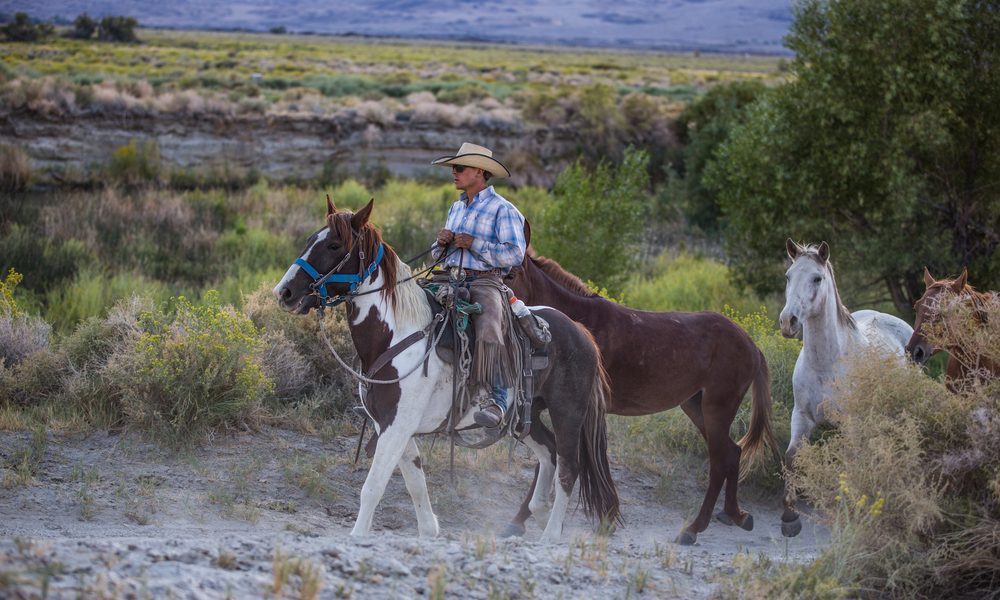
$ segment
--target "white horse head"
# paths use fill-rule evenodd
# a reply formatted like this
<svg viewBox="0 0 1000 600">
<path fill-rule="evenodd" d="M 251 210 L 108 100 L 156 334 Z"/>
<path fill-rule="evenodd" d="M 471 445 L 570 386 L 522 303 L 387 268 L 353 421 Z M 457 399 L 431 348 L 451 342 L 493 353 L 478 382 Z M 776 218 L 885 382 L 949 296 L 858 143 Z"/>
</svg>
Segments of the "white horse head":
<svg viewBox="0 0 1000 600">
<path fill-rule="evenodd" d="M 802 246 L 788 238 L 786 242 L 786 251 L 792 262 L 786 273 L 785 305 L 780 314 L 779 321 L 782 333 L 785 337 L 801 337 L 803 322 L 828 314 L 835 315 L 838 323 L 843 326 L 856 329 L 856 325 L 851 315 L 841 302 L 834 275 L 833 267 L 829 261 L 830 249 L 827 243 L 823 242 L 818 246 L 811 245 Z"/>
</svg>

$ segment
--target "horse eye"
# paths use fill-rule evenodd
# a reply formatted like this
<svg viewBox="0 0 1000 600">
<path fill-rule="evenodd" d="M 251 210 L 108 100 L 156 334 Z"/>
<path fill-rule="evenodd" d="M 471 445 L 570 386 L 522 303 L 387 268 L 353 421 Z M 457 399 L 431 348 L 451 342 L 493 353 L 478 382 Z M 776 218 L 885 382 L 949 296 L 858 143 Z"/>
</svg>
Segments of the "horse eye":
<svg viewBox="0 0 1000 600">
<path fill-rule="evenodd" d="M 328 249 L 332 251 L 335 251 L 340 249 L 340 247 L 338 244 L 334 243 L 329 245 L 328 244 Z"/>
<path fill-rule="evenodd" d="M 813 283 L 816 284 L 820 283 L 822 281 L 822 277 L 821 276 L 817 276 L 813 278 Z"/>
</svg>

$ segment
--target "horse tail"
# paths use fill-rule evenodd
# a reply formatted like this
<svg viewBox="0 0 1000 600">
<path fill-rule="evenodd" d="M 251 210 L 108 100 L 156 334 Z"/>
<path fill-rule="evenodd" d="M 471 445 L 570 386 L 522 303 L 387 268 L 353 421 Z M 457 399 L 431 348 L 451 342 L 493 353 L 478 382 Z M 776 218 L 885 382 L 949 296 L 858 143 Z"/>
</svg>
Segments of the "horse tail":
<svg viewBox="0 0 1000 600">
<path fill-rule="evenodd" d="M 781 457 L 773 433 L 771 425 L 772 401 L 769 367 L 766 358 L 759 348 L 756 348 L 759 356 L 759 367 L 752 384 L 752 401 L 751 416 L 748 431 L 738 443 L 742 450 L 739 476 L 740 480 L 745 478 L 761 458 L 761 454 L 765 447 L 770 447 L 780 465 Z"/>
<path fill-rule="evenodd" d="M 585 513 L 591 517 L 599 517 L 604 525 L 624 524 L 620 511 L 619 495 L 612 478 L 607 452 L 606 402 L 610 395 L 610 386 L 600 353 L 594 344 L 594 351 L 597 357 L 597 372 L 594 376 L 589 396 L 583 425 L 578 459 L 580 470 L 580 494 Z"/>
</svg>

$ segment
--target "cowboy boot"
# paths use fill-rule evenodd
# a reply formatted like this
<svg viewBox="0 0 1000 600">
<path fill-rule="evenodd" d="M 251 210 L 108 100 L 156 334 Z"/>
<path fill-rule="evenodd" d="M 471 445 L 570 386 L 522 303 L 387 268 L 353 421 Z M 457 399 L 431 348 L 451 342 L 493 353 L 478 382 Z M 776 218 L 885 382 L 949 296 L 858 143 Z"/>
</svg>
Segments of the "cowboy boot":
<svg viewBox="0 0 1000 600">
<path fill-rule="evenodd" d="M 503 419 L 505 411 L 497 404 L 493 402 L 477 411 L 473 416 L 475 423 L 485 428 L 495 428 L 499 426 Z"/>
</svg>

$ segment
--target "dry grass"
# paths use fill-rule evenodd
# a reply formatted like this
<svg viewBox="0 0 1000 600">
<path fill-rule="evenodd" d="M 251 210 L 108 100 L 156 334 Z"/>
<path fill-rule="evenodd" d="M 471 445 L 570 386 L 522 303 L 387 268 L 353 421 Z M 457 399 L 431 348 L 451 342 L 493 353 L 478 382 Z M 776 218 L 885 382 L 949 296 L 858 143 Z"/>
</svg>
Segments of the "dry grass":
<svg viewBox="0 0 1000 600">
<path fill-rule="evenodd" d="M 31 183 L 33 176 L 33 171 L 29 157 L 22 147 L 0 143 L 0 190 L 10 192 L 23 190 Z"/>
<path fill-rule="evenodd" d="M 892 597 L 1000 597 L 1000 553 L 997 542 L 1000 530 L 1000 381 L 986 371 L 975 372 L 953 393 L 912 365 L 864 355 L 850 364 L 848 374 L 838 385 L 835 404 L 829 413 L 837 428 L 822 439 L 804 446 L 796 457 L 795 485 L 813 502 L 832 527 L 832 545 L 811 565 L 799 568 L 757 564 L 737 570 L 736 582 L 723 583 L 728 596 L 741 596 L 751 590 L 762 595 L 780 597 L 835 597 L 876 594 Z M 999 341 L 992 329 L 1000 317 L 1000 305 L 990 305 L 974 319 L 970 310 L 946 310 L 944 324 L 937 331 L 936 345 L 947 347 L 961 339 L 970 356 L 996 358 Z"/>
</svg>

